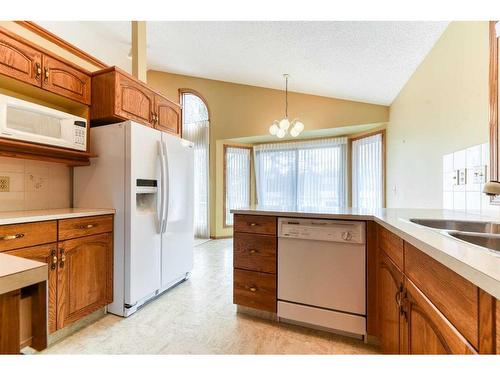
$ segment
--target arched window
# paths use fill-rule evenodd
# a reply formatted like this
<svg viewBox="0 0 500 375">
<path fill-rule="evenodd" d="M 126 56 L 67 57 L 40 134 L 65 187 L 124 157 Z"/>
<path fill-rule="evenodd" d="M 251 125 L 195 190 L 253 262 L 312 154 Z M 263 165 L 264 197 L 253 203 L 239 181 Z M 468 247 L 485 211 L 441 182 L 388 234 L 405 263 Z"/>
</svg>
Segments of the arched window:
<svg viewBox="0 0 500 375">
<path fill-rule="evenodd" d="M 209 112 L 207 104 L 201 95 L 194 90 L 186 89 L 179 89 L 182 108 L 182 138 L 192 141 L 194 144 L 194 190 L 195 194 L 194 201 L 194 226 L 196 238 L 209 238 L 210 233 L 209 228 Z"/>
</svg>

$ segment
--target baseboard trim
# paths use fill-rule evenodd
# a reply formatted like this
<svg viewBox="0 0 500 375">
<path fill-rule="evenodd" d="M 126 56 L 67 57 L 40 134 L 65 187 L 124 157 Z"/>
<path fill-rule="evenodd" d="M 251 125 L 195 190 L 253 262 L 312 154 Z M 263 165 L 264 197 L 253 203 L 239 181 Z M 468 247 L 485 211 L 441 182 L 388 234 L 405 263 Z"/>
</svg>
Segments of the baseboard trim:
<svg viewBox="0 0 500 375">
<path fill-rule="evenodd" d="M 221 239 L 226 239 L 233 238 L 233 235 L 230 235 L 226 236 L 210 236 L 210 239 L 214 240 Z"/>
</svg>

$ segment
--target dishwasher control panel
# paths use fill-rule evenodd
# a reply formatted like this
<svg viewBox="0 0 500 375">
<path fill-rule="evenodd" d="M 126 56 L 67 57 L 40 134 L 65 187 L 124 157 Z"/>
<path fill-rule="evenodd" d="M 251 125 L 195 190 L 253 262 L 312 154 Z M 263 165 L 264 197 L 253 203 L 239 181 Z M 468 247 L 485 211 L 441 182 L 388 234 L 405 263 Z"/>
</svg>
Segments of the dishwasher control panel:
<svg viewBox="0 0 500 375">
<path fill-rule="evenodd" d="M 365 244 L 365 222 L 353 221 L 330 220 L 316 219 L 301 219 L 279 218 L 278 223 L 278 237 L 285 238 L 305 239 L 309 240 L 337 242 L 360 244 Z"/>
</svg>

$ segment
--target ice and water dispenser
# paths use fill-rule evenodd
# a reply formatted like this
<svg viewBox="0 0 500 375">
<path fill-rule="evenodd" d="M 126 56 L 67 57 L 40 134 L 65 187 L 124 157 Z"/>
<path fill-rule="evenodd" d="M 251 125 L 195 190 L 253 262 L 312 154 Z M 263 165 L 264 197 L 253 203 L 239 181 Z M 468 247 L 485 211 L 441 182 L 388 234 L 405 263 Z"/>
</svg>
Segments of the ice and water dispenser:
<svg viewBox="0 0 500 375">
<path fill-rule="evenodd" d="M 136 179 L 136 209 L 137 213 L 148 214 L 155 213 L 157 209 L 157 201 L 158 193 L 157 180 L 153 179 Z"/>
</svg>

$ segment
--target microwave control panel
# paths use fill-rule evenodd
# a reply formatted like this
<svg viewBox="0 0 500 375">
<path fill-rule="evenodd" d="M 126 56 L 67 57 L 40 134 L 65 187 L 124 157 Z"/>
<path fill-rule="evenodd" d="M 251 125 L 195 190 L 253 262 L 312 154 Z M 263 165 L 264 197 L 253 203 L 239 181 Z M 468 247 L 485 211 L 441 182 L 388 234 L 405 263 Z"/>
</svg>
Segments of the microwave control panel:
<svg viewBox="0 0 500 375">
<path fill-rule="evenodd" d="M 80 126 L 75 126 L 74 131 L 74 142 L 77 144 L 81 145 L 85 145 L 86 137 L 86 128 L 78 127 Z"/>
</svg>

